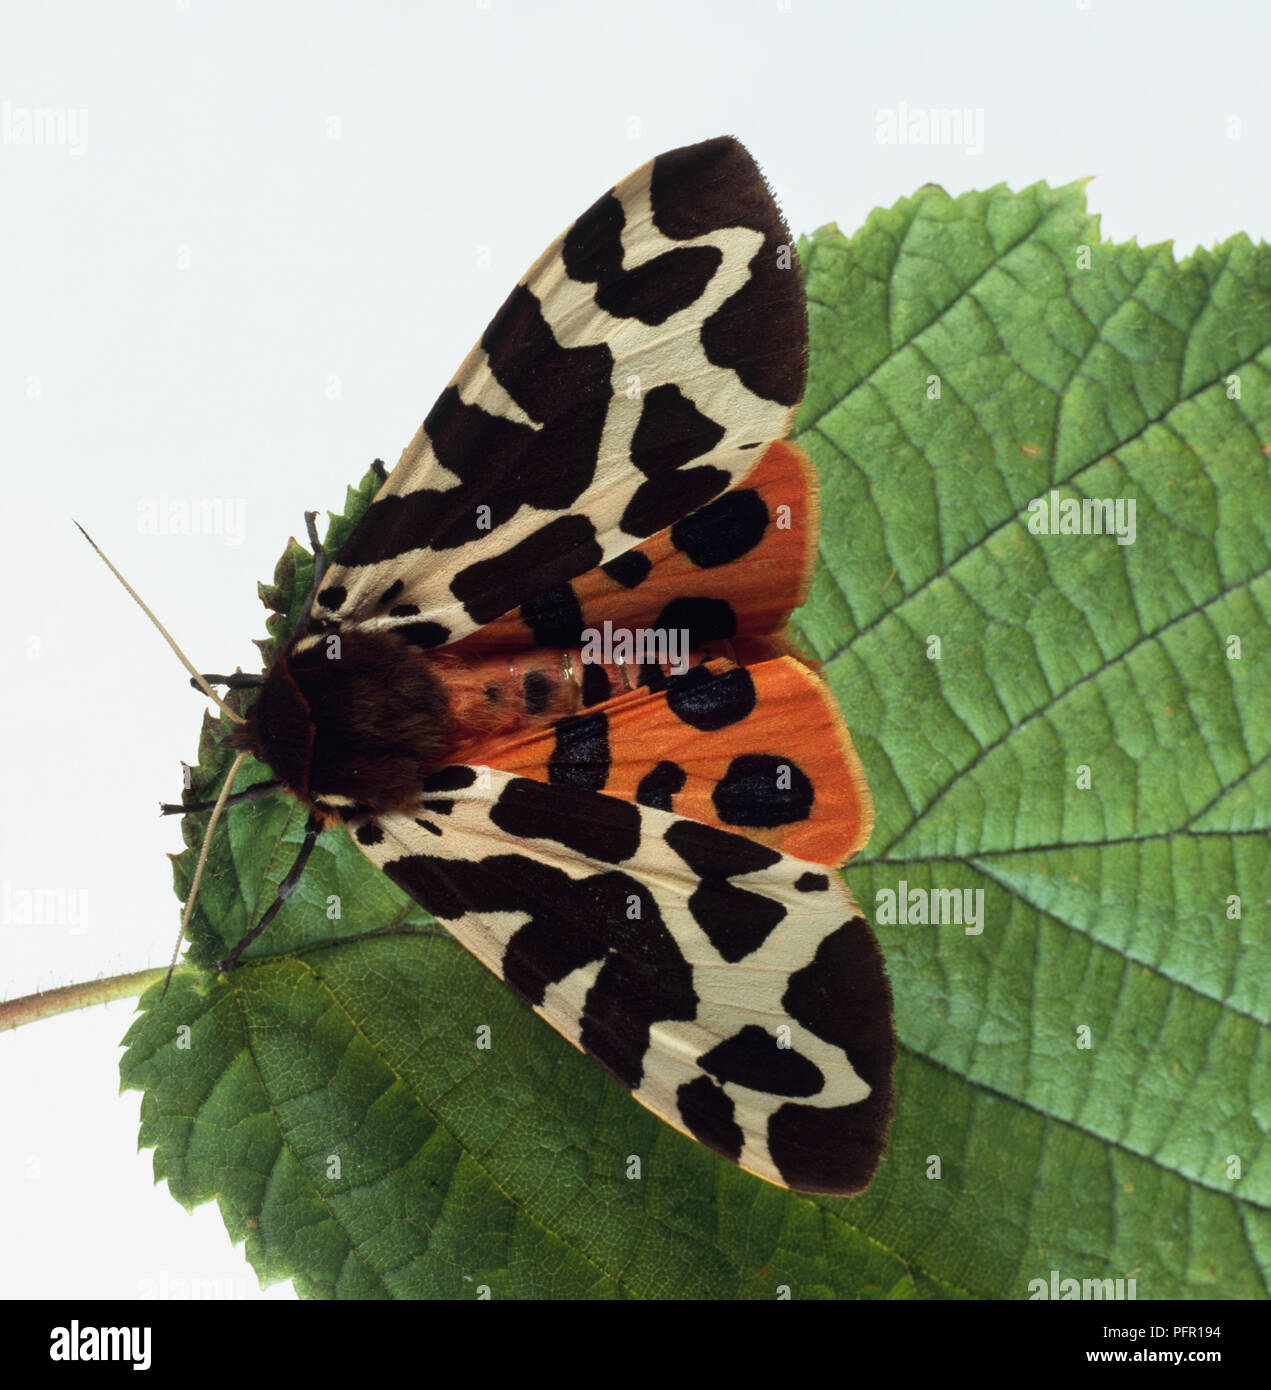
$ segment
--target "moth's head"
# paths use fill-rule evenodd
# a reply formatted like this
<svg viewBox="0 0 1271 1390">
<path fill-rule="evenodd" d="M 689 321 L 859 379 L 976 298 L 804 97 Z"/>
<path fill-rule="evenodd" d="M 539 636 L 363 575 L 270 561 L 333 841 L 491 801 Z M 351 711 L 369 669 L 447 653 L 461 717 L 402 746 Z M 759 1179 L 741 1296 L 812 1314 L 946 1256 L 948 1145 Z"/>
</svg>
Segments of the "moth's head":
<svg viewBox="0 0 1271 1390">
<path fill-rule="evenodd" d="M 245 723 L 235 729 L 228 740 L 231 746 L 248 751 L 271 768 L 286 787 L 300 797 L 308 799 L 315 737 L 315 728 L 309 705 L 286 658 L 282 656 L 267 672 L 257 700 L 248 713 Z"/>
</svg>

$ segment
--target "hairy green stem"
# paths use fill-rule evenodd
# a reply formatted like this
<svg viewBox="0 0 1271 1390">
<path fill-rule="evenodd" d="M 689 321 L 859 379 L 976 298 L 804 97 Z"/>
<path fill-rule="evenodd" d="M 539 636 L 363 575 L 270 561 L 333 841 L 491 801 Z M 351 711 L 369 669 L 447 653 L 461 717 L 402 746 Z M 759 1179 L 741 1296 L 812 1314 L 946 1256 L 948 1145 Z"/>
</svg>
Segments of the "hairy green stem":
<svg viewBox="0 0 1271 1390">
<path fill-rule="evenodd" d="M 151 985 L 162 981 L 166 973 L 165 968 L 159 967 L 57 988 L 0 1003 L 0 1032 L 47 1017 L 122 998 L 139 996 Z"/>
</svg>

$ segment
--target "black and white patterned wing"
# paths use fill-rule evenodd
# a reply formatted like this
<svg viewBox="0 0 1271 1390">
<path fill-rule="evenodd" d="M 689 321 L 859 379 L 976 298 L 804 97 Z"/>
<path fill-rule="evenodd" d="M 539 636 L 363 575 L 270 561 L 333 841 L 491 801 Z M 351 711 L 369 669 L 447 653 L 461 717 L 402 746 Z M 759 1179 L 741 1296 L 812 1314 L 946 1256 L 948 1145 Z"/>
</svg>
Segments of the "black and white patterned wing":
<svg viewBox="0 0 1271 1390">
<path fill-rule="evenodd" d="M 430 413 L 342 550 L 314 604 L 313 616 L 368 628 L 396 627 L 424 647 L 446 644 L 614 557 L 678 520 L 745 476 L 770 442 L 785 436 L 804 391 L 808 325 L 802 278 L 788 231 L 755 162 L 736 140 L 724 137 L 670 152 L 641 167 L 592 206 L 542 255 L 507 300 Z"/>
<path fill-rule="evenodd" d="M 717 828 L 604 795 L 522 779 L 493 769 L 453 766 L 430 777 L 414 813 L 351 820 L 348 827 L 364 853 L 574 1044 L 591 1056 L 657 1115 L 761 1178 L 805 1192 L 851 1194 L 867 1185 L 880 1158 L 890 1121 L 895 1050 L 889 986 L 875 938 L 838 875 Z"/>
</svg>

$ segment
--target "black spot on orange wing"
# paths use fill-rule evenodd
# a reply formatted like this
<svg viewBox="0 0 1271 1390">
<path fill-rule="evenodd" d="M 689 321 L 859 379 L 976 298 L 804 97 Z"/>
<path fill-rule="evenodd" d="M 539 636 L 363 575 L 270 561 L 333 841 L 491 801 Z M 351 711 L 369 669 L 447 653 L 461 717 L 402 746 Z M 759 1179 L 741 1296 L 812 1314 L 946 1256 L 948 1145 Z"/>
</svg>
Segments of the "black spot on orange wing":
<svg viewBox="0 0 1271 1390">
<path fill-rule="evenodd" d="M 695 597 L 680 597 L 672 600 L 663 607 L 652 626 L 687 630 L 689 634 L 689 648 L 696 648 L 716 640 L 729 639 L 736 635 L 738 626 L 735 612 L 731 604 L 724 599 Z"/>
<path fill-rule="evenodd" d="M 745 1137 L 735 1121 L 733 1102 L 723 1090 L 706 1076 L 702 1076 L 680 1086 L 677 1093 L 677 1105 L 686 1129 L 701 1143 L 735 1162 L 740 1158 Z"/>
<path fill-rule="evenodd" d="M 728 492 L 672 525 L 670 541 L 700 568 L 712 568 L 735 562 L 761 542 L 770 520 L 768 509 L 760 494 L 749 487 Z"/>
<path fill-rule="evenodd" d="M 588 663 L 584 665 L 581 687 L 583 707 L 589 707 L 607 700 L 611 694 L 611 682 L 603 667 L 593 663 Z"/>
<path fill-rule="evenodd" d="M 892 1024 L 892 998 L 879 948 L 864 918 L 854 918 L 822 941 L 811 963 L 793 975 L 782 1001 L 791 1018 L 844 1051 L 858 1075 L 872 1088 L 867 1099 L 852 1106 L 828 1109 L 788 1103 L 769 1119 L 769 1152 L 786 1182 L 802 1191 L 847 1194 L 861 1190 L 870 1181 L 886 1141 L 893 1105 L 892 1075 L 897 1051 Z"/>
<path fill-rule="evenodd" d="M 611 766 L 608 716 L 599 712 L 593 714 L 568 716 L 553 724 L 555 743 L 546 765 L 550 784 L 590 791 L 601 791 L 607 783 Z"/>
<path fill-rule="evenodd" d="M 712 672 L 707 666 L 699 666 L 681 676 L 670 678 L 666 698 L 668 709 L 680 720 L 701 731 L 715 731 L 746 719 L 755 708 L 757 699 L 753 678 L 746 669 L 739 667 L 720 672 Z"/>
<path fill-rule="evenodd" d="M 747 1025 L 699 1059 L 699 1066 L 722 1082 L 733 1082 L 751 1089 L 764 1091 L 777 1095 L 796 1097 L 812 1097 L 823 1089 L 825 1079 L 820 1069 L 810 1060 L 792 1048 L 780 1046 L 775 1038 L 763 1028 L 753 1024 Z"/>
<path fill-rule="evenodd" d="M 734 758 L 712 793 L 712 801 L 720 820 L 726 824 L 765 829 L 791 824 L 808 818 L 816 795 L 811 781 L 792 759 L 763 754 L 747 754 Z"/>
<path fill-rule="evenodd" d="M 669 684 L 669 680 L 665 673 L 656 663 L 644 663 L 639 668 L 638 685 L 645 687 L 654 692 L 665 690 Z"/>
<path fill-rule="evenodd" d="M 641 804 L 664 811 L 672 811 L 672 798 L 684 788 L 688 776 L 682 767 L 673 761 L 663 760 L 641 779 L 637 787 L 635 799 Z"/>
</svg>

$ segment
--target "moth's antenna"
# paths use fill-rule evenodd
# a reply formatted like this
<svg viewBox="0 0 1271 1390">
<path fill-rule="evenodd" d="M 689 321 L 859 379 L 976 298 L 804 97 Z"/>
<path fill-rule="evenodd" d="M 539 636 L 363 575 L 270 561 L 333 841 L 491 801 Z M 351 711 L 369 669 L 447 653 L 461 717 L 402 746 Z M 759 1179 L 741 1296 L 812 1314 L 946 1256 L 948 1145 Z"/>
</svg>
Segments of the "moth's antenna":
<svg viewBox="0 0 1271 1390">
<path fill-rule="evenodd" d="M 192 664 L 152 611 L 123 577 L 119 571 L 78 522 L 74 522 L 81 533 L 121 584 L 129 595 L 138 605 L 157 629 L 206 695 L 217 705 L 219 709 L 235 723 L 245 724 L 244 718 L 228 706 L 215 692 L 211 686 Z"/>
<path fill-rule="evenodd" d="M 233 782 L 240 768 L 249 755 L 247 750 L 239 753 L 226 776 L 206 828 L 189 894 L 183 912 L 179 933 L 164 985 L 163 995 L 166 995 L 197 896 L 209 851 L 214 830 L 229 798 Z"/>
</svg>

